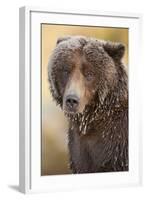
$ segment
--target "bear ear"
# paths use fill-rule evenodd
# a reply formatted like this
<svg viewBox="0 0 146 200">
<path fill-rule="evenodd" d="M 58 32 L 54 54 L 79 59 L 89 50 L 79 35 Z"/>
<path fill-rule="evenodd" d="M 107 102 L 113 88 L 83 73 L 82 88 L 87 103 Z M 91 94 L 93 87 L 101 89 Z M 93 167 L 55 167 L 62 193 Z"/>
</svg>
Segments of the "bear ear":
<svg viewBox="0 0 146 200">
<path fill-rule="evenodd" d="M 108 53 L 109 57 L 110 55 L 114 60 L 118 60 L 117 61 L 122 59 L 124 55 L 125 51 L 125 46 L 121 43 L 107 42 L 104 44 L 103 45 L 104 50 Z"/>
<path fill-rule="evenodd" d="M 64 37 L 59 37 L 57 40 L 56 44 L 57 46 L 60 42 L 65 41 L 71 38 L 69 37 L 71 36 L 68 36 Z"/>
</svg>

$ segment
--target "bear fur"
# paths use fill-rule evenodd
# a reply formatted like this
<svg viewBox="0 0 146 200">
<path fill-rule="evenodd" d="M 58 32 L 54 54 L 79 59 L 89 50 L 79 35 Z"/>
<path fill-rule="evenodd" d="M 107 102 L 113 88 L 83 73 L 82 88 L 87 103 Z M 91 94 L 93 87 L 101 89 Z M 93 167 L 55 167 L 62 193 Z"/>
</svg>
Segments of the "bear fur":
<svg viewBox="0 0 146 200">
<path fill-rule="evenodd" d="M 82 36 L 69 36 L 67 37 L 59 38 L 49 61 L 48 74 L 50 85 L 50 90 L 55 101 L 64 111 L 69 121 L 68 136 L 68 143 L 70 158 L 70 166 L 73 173 L 86 173 L 103 172 L 128 171 L 128 79 L 124 64 L 122 62 L 125 50 L 125 46 L 120 43 L 115 43 L 108 41 L 99 40 Z M 74 77 L 74 81 L 77 85 L 82 77 L 82 84 L 80 89 L 76 87 L 80 95 L 82 92 L 82 88 L 85 92 L 84 97 L 79 98 L 80 104 L 81 111 L 76 111 L 75 113 L 69 112 L 64 107 L 65 102 L 64 97 L 69 86 L 68 84 L 71 80 L 71 77 L 74 72 L 74 65 L 78 69 Z M 86 71 L 86 67 L 90 71 L 85 74 L 82 70 Z M 70 71 L 68 73 L 68 67 Z"/>
</svg>

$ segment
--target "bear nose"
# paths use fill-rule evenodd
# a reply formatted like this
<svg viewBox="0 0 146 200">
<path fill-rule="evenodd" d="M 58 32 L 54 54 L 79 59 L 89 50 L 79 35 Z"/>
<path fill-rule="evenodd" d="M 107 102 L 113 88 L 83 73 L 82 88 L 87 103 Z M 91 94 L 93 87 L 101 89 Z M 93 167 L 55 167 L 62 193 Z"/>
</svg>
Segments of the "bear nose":
<svg viewBox="0 0 146 200">
<path fill-rule="evenodd" d="M 79 98 L 75 95 L 68 95 L 66 98 L 66 105 L 68 108 L 69 109 L 72 111 L 76 111 L 75 110 L 77 107 L 79 103 Z"/>
</svg>

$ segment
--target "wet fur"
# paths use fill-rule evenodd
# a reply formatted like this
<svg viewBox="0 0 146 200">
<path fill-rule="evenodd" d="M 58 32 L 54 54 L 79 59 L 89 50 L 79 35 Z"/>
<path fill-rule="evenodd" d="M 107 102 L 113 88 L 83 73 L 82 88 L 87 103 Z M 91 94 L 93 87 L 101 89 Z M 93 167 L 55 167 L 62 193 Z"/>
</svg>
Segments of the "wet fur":
<svg viewBox="0 0 146 200">
<path fill-rule="evenodd" d="M 128 97 L 127 74 L 124 66 L 121 60 L 124 54 L 125 47 L 121 44 L 108 42 L 82 37 L 67 37 L 65 38 L 60 38 L 57 43 L 57 46 L 53 53 L 49 63 L 49 74 L 50 88 L 53 96 L 57 104 L 59 104 L 62 108 L 63 98 L 63 90 L 61 91 L 59 84 L 58 71 L 58 67 L 68 55 L 67 49 L 71 50 L 74 49 L 84 50 L 86 56 L 88 60 L 98 71 L 98 76 L 94 94 L 91 101 L 86 106 L 83 112 L 78 114 L 72 115 L 65 113 L 69 121 L 68 142 L 70 157 L 70 166 L 74 174 L 75 173 L 109 172 L 116 171 L 128 171 Z M 60 53 L 62 60 L 57 59 Z M 59 44 L 64 42 L 64 46 Z M 66 86 L 62 86 L 63 89 Z"/>
</svg>

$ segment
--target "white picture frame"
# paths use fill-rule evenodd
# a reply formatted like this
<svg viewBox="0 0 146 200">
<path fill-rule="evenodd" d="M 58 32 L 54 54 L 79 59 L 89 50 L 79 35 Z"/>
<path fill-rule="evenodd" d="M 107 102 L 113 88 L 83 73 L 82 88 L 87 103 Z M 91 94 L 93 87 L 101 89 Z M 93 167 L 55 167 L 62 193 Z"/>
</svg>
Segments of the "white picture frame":
<svg viewBox="0 0 146 200">
<path fill-rule="evenodd" d="M 129 186 L 140 185 L 142 181 L 142 140 L 140 116 L 140 87 L 138 83 L 140 79 L 141 61 L 141 25 L 142 17 L 140 14 L 122 13 L 103 12 L 95 11 L 57 11 L 44 8 L 22 7 L 20 10 L 20 84 L 20 145 L 20 152 L 20 172 L 19 176 L 20 180 L 20 192 L 26 193 L 56 191 L 79 189 L 106 187 Z M 107 173 L 86 174 L 78 175 L 64 175 L 46 176 L 42 177 L 40 167 L 41 164 L 40 159 L 40 144 L 41 146 L 40 139 L 40 23 L 72 24 L 79 25 L 88 25 L 112 27 L 124 27 L 129 28 L 129 172 Z"/>
</svg>

